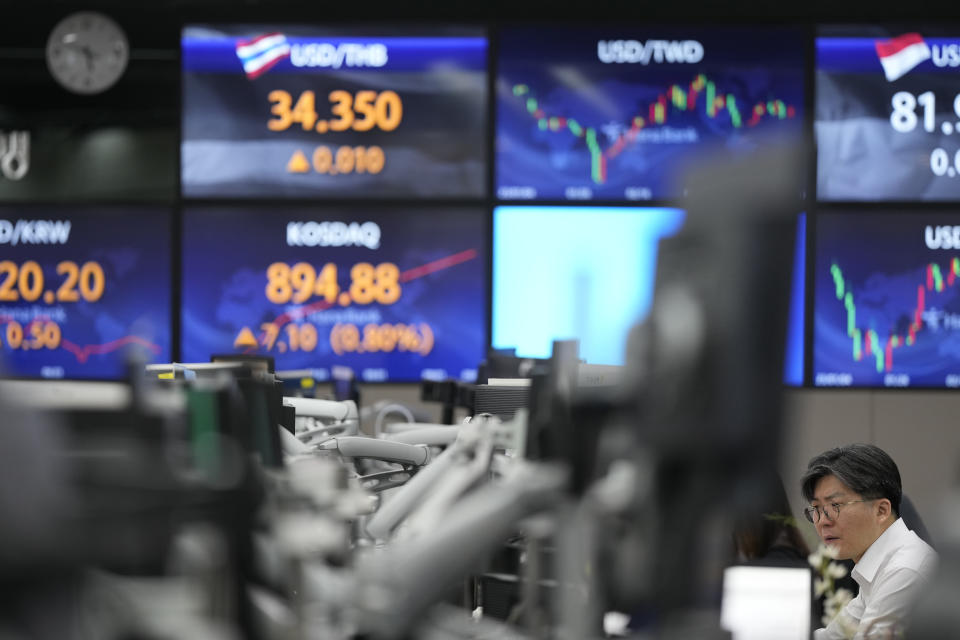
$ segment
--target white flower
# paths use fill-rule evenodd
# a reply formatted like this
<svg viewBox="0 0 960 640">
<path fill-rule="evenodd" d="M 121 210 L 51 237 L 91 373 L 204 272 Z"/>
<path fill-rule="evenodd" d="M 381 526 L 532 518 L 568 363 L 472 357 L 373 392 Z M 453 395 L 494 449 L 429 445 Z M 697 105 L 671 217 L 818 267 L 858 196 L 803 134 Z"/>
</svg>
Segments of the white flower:
<svg viewBox="0 0 960 640">
<path fill-rule="evenodd" d="M 820 578 L 815 578 L 814 583 L 814 596 L 817 598 L 821 597 L 832 585 L 832 581 L 830 581 Z"/>
<path fill-rule="evenodd" d="M 843 565 L 835 562 L 831 562 L 826 566 L 825 574 L 834 580 L 842 578 L 847 575 L 847 568 Z"/>
<path fill-rule="evenodd" d="M 817 574 L 814 580 L 814 589 L 815 597 L 824 598 L 822 622 L 826 627 L 837 618 L 841 630 L 848 638 L 853 636 L 856 631 L 856 626 L 843 614 L 844 609 L 853 597 L 853 593 L 847 589 L 835 589 L 835 580 L 845 577 L 847 573 L 846 567 L 841 564 L 830 561 L 838 556 L 838 549 L 821 543 L 816 551 L 808 556 L 808 561 L 814 568 Z M 853 624 L 852 631 L 848 629 Z"/>
<path fill-rule="evenodd" d="M 831 619 L 839 612 L 842 607 L 841 602 L 835 598 L 835 594 L 830 594 L 824 601 L 824 613 L 829 615 Z"/>
<path fill-rule="evenodd" d="M 822 623 L 827 626 L 832 622 L 836 622 L 836 627 L 844 638 L 850 639 L 854 637 L 858 630 L 858 626 L 855 620 L 846 615 L 841 611 L 829 612 L 825 613 L 822 619 Z"/>
<path fill-rule="evenodd" d="M 853 598 L 853 594 L 850 590 L 843 588 L 839 588 L 831 597 L 837 604 L 841 608 L 845 607 Z"/>
<path fill-rule="evenodd" d="M 825 627 L 829 625 L 837 615 L 838 612 L 835 607 L 825 606 L 824 609 L 824 613 L 821 620 L 822 623 Z"/>
<path fill-rule="evenodd" d="M 850 639 L 855 636 L 858 630 L 858 626 L 857 622 L 848 616 L 842 614 L 837 618 L 838 628 L 844 637 Z"/>
</svg>

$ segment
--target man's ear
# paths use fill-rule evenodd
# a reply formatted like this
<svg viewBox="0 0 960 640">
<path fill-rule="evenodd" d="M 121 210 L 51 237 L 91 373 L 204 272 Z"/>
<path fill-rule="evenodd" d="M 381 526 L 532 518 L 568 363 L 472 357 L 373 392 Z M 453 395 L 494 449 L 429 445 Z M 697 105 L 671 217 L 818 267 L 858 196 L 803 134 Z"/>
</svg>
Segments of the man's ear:
<svg viewBox="0 0 960 640">
<path fill-rule="evenodd" d="M 893 515 L 892 506 L 890 500 L 885 498 L 883 498 L 876 501 L 876 512 L 879 519 L 884 520 Z"/>
</svg>

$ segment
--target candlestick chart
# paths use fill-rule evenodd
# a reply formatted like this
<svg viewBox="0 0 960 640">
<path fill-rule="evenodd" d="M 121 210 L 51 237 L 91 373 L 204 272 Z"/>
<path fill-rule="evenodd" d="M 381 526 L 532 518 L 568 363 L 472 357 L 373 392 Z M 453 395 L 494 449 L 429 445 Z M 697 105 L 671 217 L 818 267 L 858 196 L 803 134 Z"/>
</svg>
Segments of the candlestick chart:
<svg viewBox="0 0 960 640">
<path fill-rule="evenodd" d="M 546 34 L 535 41 L 541 48 L 558 47 L 548 55 L 531 55 L 529 43 L 508 36 L 501 45 L 501 60 L 497 86 L 497 196 L 506 199 L 609 200 L 644 200 L 683 196 L 685 172 L 692 161 L 715 150 L 722 157 L 757 149 L 769 136 L 802 131 L 803 93 L 802 61 L 782 54 L 763 57 L 773 42 L 758 42 L 755 50 L 747 51 L 737 38 L 724 39 L 715 33 L 690 34 L 703 48 L 703 60 L 694 64 L 608 64 L 598 57 L 597 48 L 604 35 L 599 32 L 564 34 L 552 37 Z"/>
<path fill-rule="evenodd" d="M 814 328 L 814 383 L 821 386 L 876 386 L 915 387 L 960 386 L 960 257 L 960 250 L 942 248 L 933 241 L 936 229 L 958 222 L 956 216 L 914 214 L 874 214 L 869 219 L 848 215 L 824 215 L 818 220 Z"/>
</svg>

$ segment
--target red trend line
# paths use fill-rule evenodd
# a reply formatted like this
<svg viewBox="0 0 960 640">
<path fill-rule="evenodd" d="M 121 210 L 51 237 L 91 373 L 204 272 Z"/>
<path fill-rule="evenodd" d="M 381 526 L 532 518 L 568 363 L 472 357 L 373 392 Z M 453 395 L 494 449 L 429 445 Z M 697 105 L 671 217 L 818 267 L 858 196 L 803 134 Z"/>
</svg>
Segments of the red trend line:
<svg viewBox="0 0 960 640">
<path fill-rule="evenodd" d="M 61 341 L 61 346 L 66 350 L 72 353 L 80 364 L 84 364 L 91 355 L 102 355 L 116 350 L 128 344 L 139 344 L 149 349 L 156 354 L 160 354 L 160 347 L 157 345 L 141 337 L 130 335 L 107 343 L 96 345 L 85 345 L 82 347 L 70 341 L 65 339 Z"/>
<path fill-rule="evenodd" d="M 400 274 L 399 281 L 406 282 L 421 277 L 440 270 L 448 268 L 475 258 L 478 252 L 474 249 L 470 249 L 428 263 L 424 265 L 407 270 Z"/>
<path fill-rule="evenodd" d="M 409 269 L 401 273 L 399 277 L 399 282 L 407 282 L 476 258 L 478 253 L 476 249 L 470 249 L 435 260 L 420 266 Z M 301 318 L 312 312 L 326 309 L 334 305 L 324 299 L 299 308 L 290 312 L 286 312 L 277 317 L 272 323 L 279 329 L 295 317 Z M 244 353 L 250 353 L 255 347 L 249 347 Z M 262 332 L 260 336 L 262 338 L 265 332 Z"/>
<path fill-rule="evenodd" d="M 155 354 L 159 354 L 161 350 L 160 346 L 138 336 L 130 335 L 102 344 L 80 346 L 66 339 L 62 339 L 60 344 L 62 348 L 72 353 L 80 364 L 85 363 L 91 355 L 102 355 L 114 351 L 132 343 L 139 344 L 149 349 Z M 27 324 L 27 328 L 35 322 L 52 321 L 48 315 L 37 315 Z M 4 315 L 0 317 L 0 325 L 12 321 L 12 316 Z"/>
</svg>

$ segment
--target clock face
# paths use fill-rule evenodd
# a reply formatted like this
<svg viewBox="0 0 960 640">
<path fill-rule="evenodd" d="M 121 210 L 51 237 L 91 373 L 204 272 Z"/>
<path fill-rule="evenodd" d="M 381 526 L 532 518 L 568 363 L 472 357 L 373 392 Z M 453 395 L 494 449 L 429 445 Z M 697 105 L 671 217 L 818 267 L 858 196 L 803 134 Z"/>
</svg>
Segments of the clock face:
<svg viewBox="0 0 960 640">
<path fill-rule="evenodd" d="M 48 40 L 46 53 L 48 66 L 53 77 L 66 89 L 81 94 L 92 94 L 106 90 L 118 80 L 127 66 L 129 51 L 127 40 L 123 31 L 113 20 L 102 14 L 94 12 L 77 12 L 66 17 L 55 26 Z"/>
</svg>

